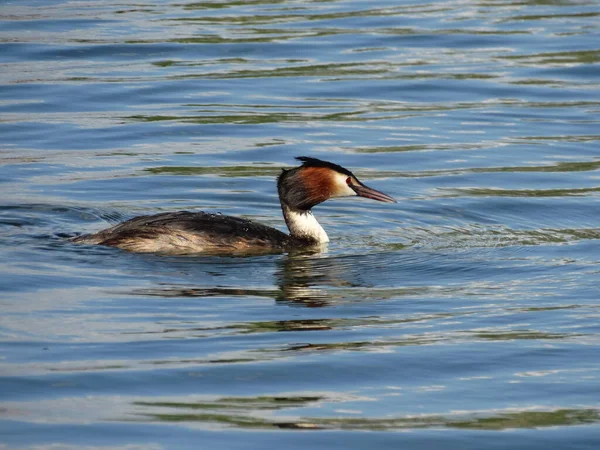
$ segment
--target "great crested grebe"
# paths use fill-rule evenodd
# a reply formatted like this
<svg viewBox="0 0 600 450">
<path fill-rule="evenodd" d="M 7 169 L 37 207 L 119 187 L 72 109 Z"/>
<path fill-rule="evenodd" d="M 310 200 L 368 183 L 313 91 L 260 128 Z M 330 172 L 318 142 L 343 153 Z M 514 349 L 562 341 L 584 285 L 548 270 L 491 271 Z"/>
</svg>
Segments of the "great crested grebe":
<svg viewBox="0 0 600 450">
<path fill-rule="evenodd" d="M 225 253 L 290 250 L 317 246 L 329 242 L 328 236 L 311 212 L 313 207 L 331 198 L 353 196 L 359 196 L 383 202 L 397 203 L 392 197 L 364 185 L 348 170 L 336 164 L 309 157 L 296 157 L 303 165 L 292 169 L 283 169 L 277 180 L 278 193 L 284 218 L 290 233 L 286 234 L 274 228 L 240 218 L 202 212 L 179 211 L 146 216 L 139 216 L 100 232 L 76 237 L 73 242 L 111 246 L 135 252 L 183 253 Z"/>
</svg>

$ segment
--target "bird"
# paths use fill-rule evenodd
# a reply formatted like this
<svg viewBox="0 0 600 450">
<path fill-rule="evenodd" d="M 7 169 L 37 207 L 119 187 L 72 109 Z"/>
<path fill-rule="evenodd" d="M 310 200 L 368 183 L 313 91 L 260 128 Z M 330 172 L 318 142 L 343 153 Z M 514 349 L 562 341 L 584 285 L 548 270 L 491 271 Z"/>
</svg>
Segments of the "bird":
<svg viewBox="0 0 600 450">
<path fill-rule="evenodd" d="M 277 180 L 277 188 L 282 211 L 289 233 L 243 218 L 204 212 L 180 211 L 138 216 L 107 229 L 92 234 L 80 235 L 71 240 L 76 243 L 115 247 L 132 252 L 171 254 L 189 254 L 198 253 L 227 254 L 261 252 L 281 252 L 322 247 L 329 242 L 328 235 L 312 213 L 312 208 L 331 198 L 358 196 L 388 203 L 396 203 L 395 199 L 362 183 L 351 171 L 339 165 L 311 157 L 295 157 L 302 165 L 289 169 L 283 169 Z"/>
</svg>

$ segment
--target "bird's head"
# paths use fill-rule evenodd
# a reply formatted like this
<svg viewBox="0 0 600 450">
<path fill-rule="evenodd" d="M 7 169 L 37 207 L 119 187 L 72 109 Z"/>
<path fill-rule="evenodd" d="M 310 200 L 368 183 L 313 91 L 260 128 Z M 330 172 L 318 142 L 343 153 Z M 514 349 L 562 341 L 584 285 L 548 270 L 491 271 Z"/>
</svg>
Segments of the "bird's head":
<svg viewBox="0 0 600 450">
<path fill-rule="evenodd" d="M 297 157 L 296 159 L 302 162 L 301 166 L 289 170 L 284 169 L 278 179 L 278 190 L 281 201 L 292 209 L 301 210 L 309 210 L 313 207 L 331 198 L 357 196 L 368 198 L 382 202 L 397 203 L 393 198 L 381 192 L 366 186 L 361 182 L 348 170 L 336 164 L 310 157 Z"/>
</svg>

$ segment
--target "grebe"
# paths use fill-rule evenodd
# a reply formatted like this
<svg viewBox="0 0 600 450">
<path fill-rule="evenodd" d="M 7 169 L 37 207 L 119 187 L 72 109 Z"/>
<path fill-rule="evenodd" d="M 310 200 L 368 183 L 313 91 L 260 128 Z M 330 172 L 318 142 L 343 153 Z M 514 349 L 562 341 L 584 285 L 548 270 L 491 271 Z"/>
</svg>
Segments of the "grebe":
<svg viewBox="0 0 600 450">
<path fill-rule="evenodd" d="M 139 216 L 100 232 L 76 237 L 73 242 L 111 246 L 135 252 L 175 253 L 179 254 L 204 252 L 213 253 L 222 253 L 278 251 L 315 247 L 329 242 L 328 236 L 311 212 L 313 207 L 331 198 L 353 196 L 359 196 L 383 202 L 397 203 L 392 197 L 364 185 L 348 170 L 336 164 L 309 157 L 296 157 L 303 165 L 290 169 L 283 169 L 277 180 L 278 192 L 284 219 L 291 234 L 286 234 L 274 228 L 240 218 L 202 212 L 179 211 L 146 216 Z"/>
</svg>

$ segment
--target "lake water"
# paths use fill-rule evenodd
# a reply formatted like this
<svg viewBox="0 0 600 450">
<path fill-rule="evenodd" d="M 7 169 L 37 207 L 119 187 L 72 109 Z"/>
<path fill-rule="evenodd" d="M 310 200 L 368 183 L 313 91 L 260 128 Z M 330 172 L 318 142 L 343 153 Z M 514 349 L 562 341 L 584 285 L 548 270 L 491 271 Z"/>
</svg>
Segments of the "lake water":
<svg viewBox="0 0 600 450">
<path fill-rule="evenodd" d="M 295 1 L 39 1 L 0 1 L 0 447 L 47 449 L 419 449 L 596 449 L 600 447 L 600 7 L 599 1 Z M 322 254 L 241 257 L 159 256 L 69 243 L 67 237 L 99 230 L 136 215 L 176 210 L 204 211 L 242 216 L 285 230 L 276 194 L 275 176 L 304 155 L 330 160 L 349 168 L 370 185 L 399 199 L 398 205 L 358 199 L 334 200 L 314 209 L 332 241 Z"/>
</svg>

